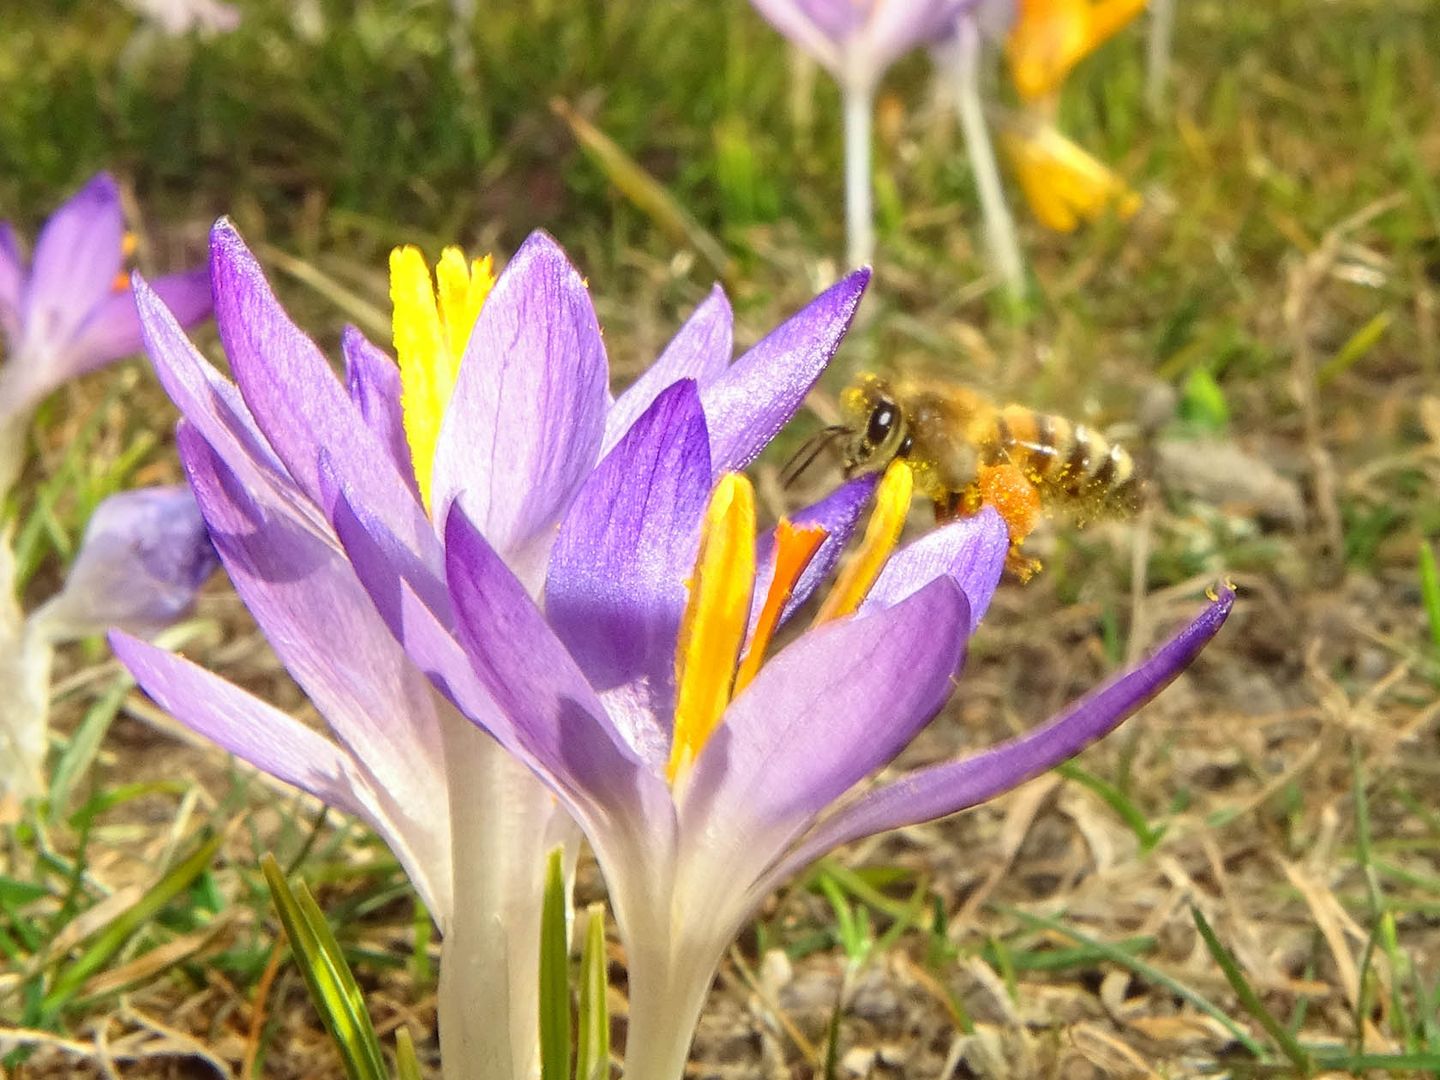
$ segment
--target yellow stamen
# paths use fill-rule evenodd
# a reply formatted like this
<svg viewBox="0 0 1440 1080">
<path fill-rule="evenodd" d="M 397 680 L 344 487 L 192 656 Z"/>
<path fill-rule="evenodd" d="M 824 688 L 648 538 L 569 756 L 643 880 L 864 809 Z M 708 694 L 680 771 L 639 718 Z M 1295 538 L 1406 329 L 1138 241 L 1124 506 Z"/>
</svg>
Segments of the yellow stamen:
<svg viewBox="0 0 1440 1080">
<path fill-rule="evenodd" d="M 671 755 L 666 775 L 672 786 L 692 764 L 719 723 L 730 700 L 739 652 L 746 633 L 755 574 L 755 505 L 752 485 L 742 474 L 725 474 L 714 489 L 704 520 L 700 548 L 691 582 L 677 647 L 677 685 Z"/>
<path fill-rule="evenodd" d="M 489 256 L 468 263 L 459 248 L 447 247 L 437 265 L 438 295 L 421 251 L 412 245 L 393 250 L 390 265 L 394 341 L 401 374 L 403 422 L 417 482 L 424 503 L 429 508 L 434 455 L 443 417 L 452 395 L 460 363 L 475 322 L 494 281 Z"/>
<path fill-rule="evenodd" d="M 1000 147 L 1009 160 L 1032 210 L 1042 225 L 1059 232 L 1073 232 L 1081 223 L 1095 220 L 1111 209 L 1122 219 L 1134 216 L 1143 201 L 1120 176 L 1051 126 L 1025 126 L 1008 127 L 1000 133 Z"/>
<path fill-rule="evenodd" d="M 1005 44 L 1012 80 L 1021 97 L 1032 100 L 1054 94 L 1074 67 L 1136 17 L 1146 4 L 1146 0 L 1022 0 L 1018 18 Z"/>
<path fill-rule="evenodd" d="M 122 236 L 121 247 L 122 259 L 128 259 L 133 257 L 138 249 L 138 238 L 137 234 L 127 229 Z"/>
<path fill-rule="evenodd" d="M 776 527 L 774 570 L 764 604 L 735 679 L 734 693 L 739 694 L 753 679 L 762 665 L 767 648 L 798 580 L 828 535 L 820 526 L 798 526 L 787 520 L 781 520 Z"/>
<path fill-rule="evenodd" d="M 815 619 L 815 625 L 853 614 L 866 597 L 897 543 L 910 507 L 914 486 L 913 472 L 904 461 L 897 460 L 891 463 L 876 490 L 875 505 L 860 548 L 846 563 Z"/>
</svg>

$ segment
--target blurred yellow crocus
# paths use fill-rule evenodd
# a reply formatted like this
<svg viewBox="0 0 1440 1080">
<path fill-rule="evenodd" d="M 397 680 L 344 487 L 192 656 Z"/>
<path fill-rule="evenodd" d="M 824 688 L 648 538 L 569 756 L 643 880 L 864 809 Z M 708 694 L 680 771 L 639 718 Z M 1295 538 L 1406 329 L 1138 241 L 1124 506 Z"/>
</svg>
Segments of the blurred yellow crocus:
<svg viewBox="0 0 1440 1080">
<path fill-rule="evenodd" d="M 1146 5 L 1147 0 L 1019 0 L 1016 20 L 1006 42 L 1006 51 L 1012 80 L 1020 96 L 1027 100 L 1046 98 L 1056 92 L 1074 66 L 1134 19 Z"/>
<path fill-rule="evenodd" d="M 1001 147 L 1037 219 L 1050 230 L 1073 232 L 1082 222 L 1093 221 L 1110 211 L 1125 219 L 1136 214 L 1143 200 L 1119 175 L 1050 125 L 1024 117 L 1006 123 L 999 134 Z"/>
</svg>

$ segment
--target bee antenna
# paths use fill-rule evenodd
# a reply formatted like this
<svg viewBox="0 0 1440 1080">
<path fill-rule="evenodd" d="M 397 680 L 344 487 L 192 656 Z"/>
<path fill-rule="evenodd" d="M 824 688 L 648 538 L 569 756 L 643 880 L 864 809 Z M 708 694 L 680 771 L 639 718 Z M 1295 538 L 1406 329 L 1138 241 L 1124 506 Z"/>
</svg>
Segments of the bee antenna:
<svg viewBox="0 0 1440 1080">
<path fill-rule="evenodd" d="M 804 441 L 794 455 L 790 458 L 782 469 L 780 479 L 782 487 L 789 488 L 805 473 L 823 451 L 842 437 L 851 433 L 851 429 L 843 425 L 830 425 L 813 434 Z"/>
</svg>

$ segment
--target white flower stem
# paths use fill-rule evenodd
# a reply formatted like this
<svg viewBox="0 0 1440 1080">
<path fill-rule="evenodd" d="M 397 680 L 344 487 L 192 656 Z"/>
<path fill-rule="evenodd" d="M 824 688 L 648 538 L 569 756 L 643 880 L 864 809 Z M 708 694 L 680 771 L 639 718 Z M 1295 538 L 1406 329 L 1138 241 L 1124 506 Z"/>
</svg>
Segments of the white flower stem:
<svg viewBox="0 0 1440 1080">
<path fill-rule="evenodd" d="M 874 255 L 875 237 L 871 164 L 871 149 L 874 97 L 874 86 L 869 80 L 849 80 L 842 87 L 844 107 L 844 144 L 847 238 L 847 263 L 852 268 L 871 263 Z"/>
<path fill-rule="evenodd" d="M 985 242 L 992 268 L 999 274 L 1013 300 L 1022 299 L 1025 293 L 1025 271 L 1014 224 L 1005 195 L 987 125 L 980 90 L 980 62 L 981 44 L 979 30 L 972 18 L 962 17 L 958 22 L 952 70 L 956 107 L 981 206 Z"/>
<path fill-rule="evenodd" d="M 443 1076 L 448 1080 L 525 1080 L 538 1074 L 538 974 L 541 900 L 546 859 L 556 842 L 572 840 L 574 829 L 539 782 L 493 740 L 451 709 L 442 711 L 442 726 L 452 826 L 453 914 L 441 928 L 444 935 L 438 1004 Z M 568 863 L 572 869 L 576 844 L 570 842 Z"/>
<path fill-rule="evenodd" d="M 1148 105 L 1153 115 L 1161 115 L 1168 91 L 1175 19 L 1175 0 L 1151 0 L 1148 34 L 1146 95 Z"/>
<path fill-rule="evenodd" d="M 667 931 L 660 927 L 644 941 L 637 934 L 628 939 L 629 1019 L 623 1080 L 682 1080 L 694 1033 L 720 953 L 710 948 L 695 950 L 696 956 L 686 963 L 676 963 L 669 950 L 682 951 L 683 945 L 666 939 Z"/>
</svg>

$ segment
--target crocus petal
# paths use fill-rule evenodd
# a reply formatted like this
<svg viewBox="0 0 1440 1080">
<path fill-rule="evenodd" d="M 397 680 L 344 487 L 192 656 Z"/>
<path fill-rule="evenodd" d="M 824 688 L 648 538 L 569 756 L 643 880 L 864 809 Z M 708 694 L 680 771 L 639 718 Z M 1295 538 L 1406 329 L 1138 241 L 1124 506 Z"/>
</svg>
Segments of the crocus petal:
<svg viewBox="0 0 1440 1080">
<path fill-rule="evenodd" d="M 804 4 L 798 0 L 751 0 L 754 6 L 779 32 L 813 57 L 839 78 L 843 57 L 841 42 L 856 28 L 854 5 L 812 1 Z"/>
<path fill-rule="evenodd" d="M 835 799 L 893 759 L 946 701 L 967 642 L 968 603 L 956 583 L 942 576 L 901 604 L 872 616 L 835 621 L 803 635 L 766 664 L 753 683 L 732 702 L 721 725 L 699 758 L 682 802 L 682 834 L 708 847 L 707 862 L 724 836 L 721 877 L 740 874 L 748 861 L 747 883 L 787 843 Z"/>
<path fill-rule="evenodd" d="M 670 794 L 642 765 L 611 725 L 604 708 L 577 665 L 549 627 L 524 586 L 458 506 L 450 510 L 445 533 L 446 569 L 457 620 L 458 636 L 477 674 L 503 714 L 511 720 L 527 751 L 556 786 L 570 794 L 581 807 L 603 807 L 608 814 L 633 810 L 643 787 L 659 787 L 666 803 Z"/>
<path fill-rule="evenodd" d="M 197 590 L 219 565 L 192 493 L 179 486 L 126 491 L 110 497 L 99 505 L 88 522 L 79 552 L 61 591 L 31 616 L 32 625 L 52 640 L 89 636 L 115 626 L 143 636 L 153 635 L 184 614 L 192 606 Z"/>
<path fill-rule="evenodd" d="M 414 474 L 409 445 L 404 430 L 401 408 L 401 383 L 398 365 L 381 349 L 369 341 L 361 331 L 352 326 L 346 326 L 342 333 L 341 346 L 346 366 L 346 381 L 348 390 L 364 421 L 382 445 L 388 449 L 397 469 L 413 486 Z"/>
<path fill-rule="evenodd" d="M 330 806 L 347 813 L 364 816 L 366 800 L 357 793 L 357 778 L 352 772 L 350 759 L 333 743 L 286 714 L 188 660 L 118 630 L 109 635 L 113 651 L 149 696 L 187 727 L 272 776 L 312 794 Z"/>
<path fill-rule="evenodd" d="M 52 373 L 46 392 L 64 381 L 140 351 L 144 342 L 135 298 L 130 289 L 113 290 L 95 307 L 65 351 L 63 370 Z M 183 328 L 193 326 L 209 315 L 212 306 L 208 268 L 201 268 L 188 272 L 163 276 L 150 283 L 155 292 L 166 305 Z"/>
<path fill-rule="evenodd" d="M 438 824 L 446 820 L 440 736 L 433 698 L 422 673 L 409 663 L 380 618 L 348 562 L 333 545 L 322 541 L 282 503 L 245 490 L 213 449 L 186 423 L 177 431 L 177 444 L 198 503 L 234 586 L 284 664 L 317 707 L 342 745 L 349 749 L 359 766 L 371 773 L 387 814 L 418 848 L 423 842 L 442 858 L 449 841 Z"/>
<path fill-rule="evenodd" d="M 363 496 L 364 503 L 423 558 L 439 562 L 438 544 L 433 528 L 386 446 L 377 439 L 316 345 L 295 326 L 280 306 L 256 261 L 230 222 L 221 220 L 211 235 L 211 270 L 218 328 L 242 395 L 267 440 L 302 490 L 323 507 L 319 467 L 322 447 L 337 472 Z"/>
<path fill-rule="evenodd" d="M 607 416 L 602 456 L 610 450 L 649 407 L 662 390 L 683 378 L 693 379 L 702 386 L 707 385 L 729 366 L 733 348 L 733 313 L 723 289 L 717 284 L 676 334 L 659 358 L 618 397 Z"/>
<path fill-rule="evenodd" d="M 432 482 L 432 508 L 436 522 L 446 521 L 451 503 L 458 498 L 467 516 L 533 587 L 538 587 L 551 533 L 596 461 L 603 434 L 608 368 L 599 326 L 584 283 L 556 243 L 544 233 L 535 233 L 522 245 L 493 288 L 472 331 L 437 445 Z"/>
<path fill-rule="evenodd" d="M 875 0 L 866 33 L 866 47 L 869 61 L 879 74 L 915 47 L 933 42 L 953 31 L 956 19 L 975 6 L 976 0 Z"/>
<path fill-rule="evenodd" d="M 28 342 L 47 354 L 61 348 L 91 309 L 108 295 L 123 263 L 122 246 L 125 228 L 118 187 L 112 177 L 103 171 L 92 179 L 49 218 L 37 239 L 25 295 L 23 321 Z"/>
<path fill-rule="evenodd" d="M 311 524 L 317 535 L 325 533 L 324 523 L 309 500 L 304 497 L 264 439 L 235 387 L 197 352 L 170 310 L 140 274 L 133 277 L 133 289 L 147 352 L 162 386 L 185 418 L 221 457 L 249 491 L 265 490 L 289 500 L 291 507 Z"/>
<path fill-rule="evenodd" d="M 564 523 L 552 553 L 545 594 L 547 616 L 556 634 L 580 664 L 590 684 L 601 692 L 635 682 L 650 707 L 645 715 L 668 715 L 672 706 L 676 640 L 686 600 L 685 580 L 695 559 L 699 525 L 709 494 L 711 473 L 707 430 L 695 383 L 687 378 L 664 391 L 585 483 Z M 625 731 L 629 743 L 657 768 L 669 752 L 668 732 L 656 731 L 652 722 L 645 731 Z"/>
<path fill-rule="evenodd" d="M 355 815 L 370 824 L 392 847 L 428 906 L 437 912 L 449 909 L 449 881 L 440 879 L 448 868 L 448 858 L 439 863 L 428 862 L 411 848 L 406 832 L 389 819 L 350 757 L 333 743 L 277 709 L 189 661 L 116 630 L 109 635 L 112 649 L 148 696 L 188 728 L 273 777 L 309 793 L 335 809 Z"/>
<path fill-rule="evenodd" d="M 12 226 L 7 222 L 0 222 L 0 330 L 12 349 L 18 345 L 21 296 L 25 270 L 24 263 Z"/>
<path fill-rule="evenodd" d="M 860 611 L 866 612 L 890 606 L 902 600 L 939 576 L 948 576 L 958 583 L 969 601 L 971 622 L 969 633 L 973 634 L 989 605 L 1004 569 L 1009 539 L 1004 521 L 992 507 L 985 507 L 978 514 L 955 521 L 902 548 L 891 557 L 870 591 Z"/>
<path fill-rule="evenodd" d="M 1067 760 L 1115 728 L 1155 696 L 1191 663 L 1224 623 L 1234 603 L 1234 593 L 1226 587 L 1200 615 L 1141 664 L 1096 689 L 1046 724 L 980 754 L 921 769 L 869 792 L 827 819 L 779 862 L 765 878 L 766 887 L 787 878 L 831 850 L 849 841 L 946 816 L 997 796 Z"/>
<path fill-rule="evenodd" d="M 701 393 L 710 432 L 714 473 L 740 470 L 751 462 L 794 414 L 834 354 L 850 324 L 871 275 L 867 268 L 854 272 L 830 288 L 749 350 Z"/>
</svg>

